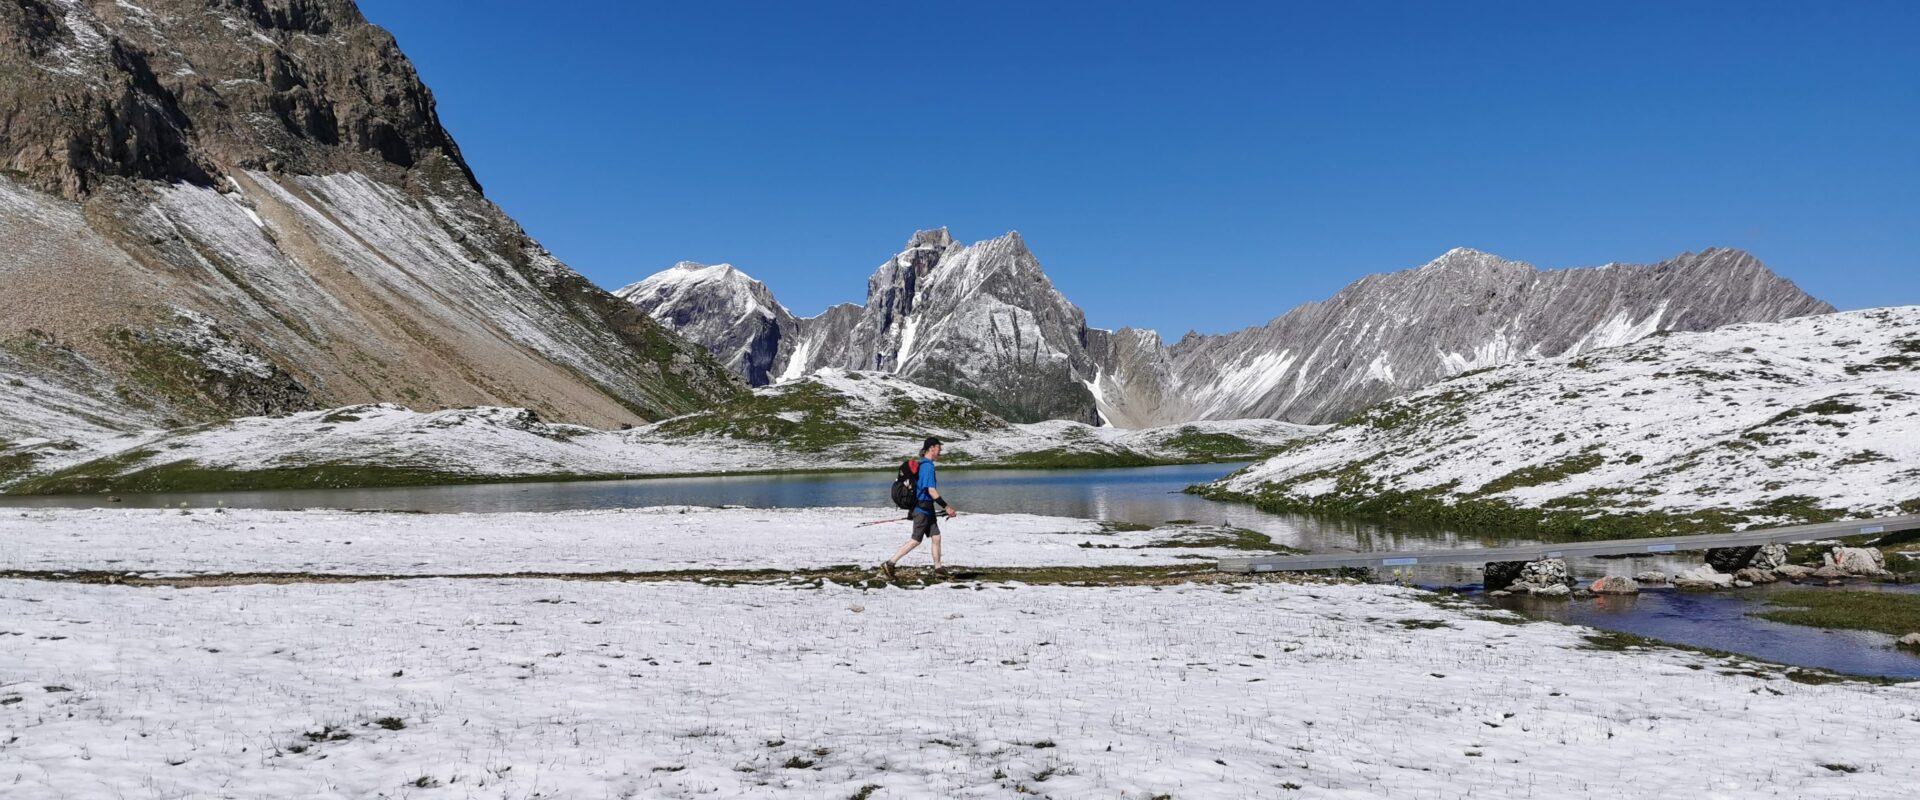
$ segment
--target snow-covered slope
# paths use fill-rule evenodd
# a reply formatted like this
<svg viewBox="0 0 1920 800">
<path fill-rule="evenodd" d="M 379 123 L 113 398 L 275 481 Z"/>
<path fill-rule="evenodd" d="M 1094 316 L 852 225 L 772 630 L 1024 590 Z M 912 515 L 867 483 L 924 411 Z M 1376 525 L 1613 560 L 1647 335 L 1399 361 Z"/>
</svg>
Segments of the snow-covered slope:
<svg viewBox="0 0 1920 800">
<path fill-rule="evenodd" d="M 740 365 L 749 353 L 755 365 L 735 367 L 755 384 L 796 377 L 824 367 L 882 370 L 973 399 L 1011 420 L 1066 418 L 1133 428 L 1201 419 L 1269 418 L 1318 423 L 1336 422 L 1375 402 L 1469 370 L 1623 344 L 1663 330 L 1704 330 L 1739 322 L 1774 320 L 1833 310 L 1738 250 L 1710 250 L 1651 265 L 1545 271 L 1461 247 L 1417 269 L 1365 277 L 1326 301 L 1301 306 L 1263 326 L 1217 336 L 1190 334 L 1169 348 L 1154 331 L 1090 329 L 1081 312 L 1055 289 L 1017 233 L 962 248 L 944 229 L 917 233 L 904 250 L 873 273 L 865 306 L 838 306 L 810 320 L 751 313 L 754 308 L 779 309 L 763 285 L 729 269 L 728 280 L 695 280 L 680 267 L 647 279 L 644 307 L 663 323 Z"/>
<path fill-rule="evenodd" d="M 758 389 L 749 397 L 714 409 L 620 432 L 553 423 L 526 409 L 488 407 L 420 413 L 387 403 L 265 417 L 248 417 L 157 433 L 135 433 L 77 441 L 30 440 L 0 448 L 0 488 L 25 493 L 372 486 L 541 478 L 557 479 L 836 468 L 884 468 L 915 452 L 929 434 L 951 442 L 945 460 L 956 465 L 1058 466 L 1118 466 L 1256 458 L 1320 429 L 1269 420 L 1207 422 L 1132 431 L 1061 421 L 1022 425 L 1009 424 L 971 402 L 882 373 L 828 369 L 797 381 Z"/>
<path fill-rule="evenodd" d="M 681 414 L 745 392 L 712 358 L 556 261 L 485 197 L 434 112 L 433 99 L 388 34 L 366 22 L 350 2 L 221 4 L 195 0 L 143 0 L 139 4 L 33 1 L 0 9 L 0 165 L 0 346 L 8 379 L 36 380 L 100 403 L 94 415 L 120 431 L 387 399 L 430 407 L 502 404 L 528 406 L 551 418 L 608 426 Z M 0 428 L 28 424 L 20 408 L 0 406 Z"/>
<path fill-rule="evenodd" d="M 1378 405 L 1348 422 L 1207 488 L 1210 494 L 1251 498 L 1284 508 L 1425 516 L 1459 524 L 1527 525 L 1568 534 L 1704 529 L 1920 512 L 1920 306 L 1904 306 L 1664 335 L 1575 357 L 1546 359 L 1469 374 Z"/>
</svg>

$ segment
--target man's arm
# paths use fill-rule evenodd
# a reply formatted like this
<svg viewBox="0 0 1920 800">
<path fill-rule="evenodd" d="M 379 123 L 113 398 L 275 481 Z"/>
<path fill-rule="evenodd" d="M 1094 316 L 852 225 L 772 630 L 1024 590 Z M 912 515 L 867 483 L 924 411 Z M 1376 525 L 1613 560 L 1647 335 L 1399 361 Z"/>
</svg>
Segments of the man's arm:
<svg viewBox="0 0 1920 800">
<path fill-rule="evenodd" d="M 956 508 L 947 503 L 942 497 L 940 491 L 935 487 L 929 487 L 927 490 L 929 496 L 935 503 L 943 508 L 946 516 L 950 517 L 957 517 L 959 513 Z"/>
</svg>

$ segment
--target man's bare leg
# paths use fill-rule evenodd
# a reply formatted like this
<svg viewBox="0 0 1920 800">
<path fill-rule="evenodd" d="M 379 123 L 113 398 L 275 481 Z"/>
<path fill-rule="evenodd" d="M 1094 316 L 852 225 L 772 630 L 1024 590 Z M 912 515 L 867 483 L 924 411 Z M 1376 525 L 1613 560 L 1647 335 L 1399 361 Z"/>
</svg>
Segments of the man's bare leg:
<svg viewBox="0 0 1920 800">
<path fill-rule="evenodd" d="M 910 538 L 907 542 L 903 544 L 895 554 L 888 560 L 887 564 L 897 564 L 903 558 L 915 549 L 921 542 Z M 936 536 L 935 543 L 936 553 L 938 544 Z"/>
<path fill-rule="evenodd" d="M 943 569 L 942 555 L 941 550 L 941 536 L 931 536 L 931 555 L 933 564 L 933 568 L 937 571 Z"/>
</svg>

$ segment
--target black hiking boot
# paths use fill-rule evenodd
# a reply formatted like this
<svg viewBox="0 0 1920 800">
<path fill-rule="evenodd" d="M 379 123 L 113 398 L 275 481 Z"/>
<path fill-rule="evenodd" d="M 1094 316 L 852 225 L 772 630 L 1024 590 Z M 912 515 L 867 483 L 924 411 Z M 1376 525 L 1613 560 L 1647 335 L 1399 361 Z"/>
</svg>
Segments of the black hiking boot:
<svg viewBox="0 0 1920 800">
<path fill-rule="evenodd" d="M 884 561 L 880 566 L 880 570 L 887 580 L 892 581 L 897 580 L 895 565 L 892 561 Z"/>
</svg>

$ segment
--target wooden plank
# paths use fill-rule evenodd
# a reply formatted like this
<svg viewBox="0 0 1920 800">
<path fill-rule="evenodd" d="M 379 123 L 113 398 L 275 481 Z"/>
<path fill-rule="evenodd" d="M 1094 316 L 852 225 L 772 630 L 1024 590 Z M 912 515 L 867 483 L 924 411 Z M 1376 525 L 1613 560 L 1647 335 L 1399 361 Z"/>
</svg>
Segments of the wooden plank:
<svg viewBox="0 0 1920 800">
<path fill-rule="evenodd" d="M 1844 521 L 1723 533 L 1583 542 L 1545 543 L 1490 548 L 1354 553 L 1323 553 L 1294 556 L 1271 556 L 1220 560 L 1218 570 L 1237 573 L 1331 569 L 1350 567 L 1398 567 L 1451 563 L 1478 563 L 1690 551 L 1805 541 L 1920 529 L 1920 515 Z"/>
</svg>

